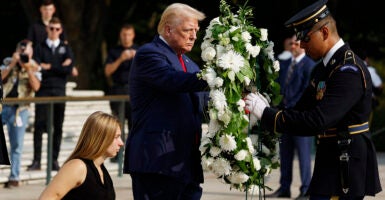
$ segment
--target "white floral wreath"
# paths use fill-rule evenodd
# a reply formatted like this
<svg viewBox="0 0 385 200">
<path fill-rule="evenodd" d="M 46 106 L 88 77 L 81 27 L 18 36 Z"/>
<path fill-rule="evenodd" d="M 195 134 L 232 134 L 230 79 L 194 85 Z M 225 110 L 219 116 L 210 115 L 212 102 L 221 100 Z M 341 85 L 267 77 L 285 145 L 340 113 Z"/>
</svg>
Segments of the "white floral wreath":
<svg viewBox="0 0 385 200">
<path fill-rule="evenodd" d="M 281 100 L 279 84 L 274 80 L 278 77 L 279 62 L 274 59 L 273 42 L 268 41 L 267 29 L 259 29 L 255 27 L 248 21 L 252 15 L 252 9 L 246 6 L 240 7 L 237 14 L 233 14 L 225 0 L 220 0 L 220 16 L 212 20 L 207 28 L 201 47 L 202 52 L 201 56 L 205 64 L 199 77 L 207 81 L 210 88 L 209 113 L 210 119 L 207 132 L 203 135 L 200 148 L 202 155 L 202 165 L 204 169 L 212 172 L 226 184 L 230 184 L 230 188 L 235 188 L 241 191 L 248 191 L 253 185 L 265 189 L 264 177 L 279 166 L 277 153 L 278 147 L 278 135 L 260 130 L 258 126 L 251 128 L 249 124 L 249 118 L 245 110 L 245 103 L 242 97 L 245 91 L 251 92 L 257 90 L 265 95 L 275 105 Z M 251 134 L 252 130 L 256 134 Z"/>
</svg>

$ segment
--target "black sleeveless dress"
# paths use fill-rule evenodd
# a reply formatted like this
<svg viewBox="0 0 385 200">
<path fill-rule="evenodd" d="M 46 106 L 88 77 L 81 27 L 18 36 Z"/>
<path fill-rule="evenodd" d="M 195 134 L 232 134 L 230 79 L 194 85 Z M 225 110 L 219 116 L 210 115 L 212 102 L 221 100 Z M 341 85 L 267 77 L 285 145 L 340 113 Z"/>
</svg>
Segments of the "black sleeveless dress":
<svg viewBox="0 0 385 200">
<path fill-rule="evenodd" d="M 87 173 L 85 181 L 79 186 L 69 191 L 63 198 L 63 200 L 115 200 L 115 193 L 112 180 L 107 170 L 103 164 L 101 166 L 104 176 L 104 185 L 102 182 L 99 174 L 97 169 L 92 160 L 80 159 L 85 163 L 87 167 Z"/>
</svg>

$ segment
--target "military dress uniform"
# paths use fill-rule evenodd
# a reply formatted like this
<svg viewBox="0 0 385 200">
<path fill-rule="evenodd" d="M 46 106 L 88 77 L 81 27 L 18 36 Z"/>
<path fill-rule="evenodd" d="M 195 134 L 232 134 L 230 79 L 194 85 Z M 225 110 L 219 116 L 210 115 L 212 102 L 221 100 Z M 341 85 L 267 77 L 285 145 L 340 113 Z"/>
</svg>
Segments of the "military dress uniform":
<svg viewBox="0 0 385 200">
<path fill-rule="evenodd" d="M 297 133 L 299 135 L 317 135 L 317 149 L 312 180 L 309 188 L 308 193 L 312 194 L 331 195 L 343 195 L 341 181 L 341 164 L 339 159 L 341 152 L 337 143 L 339 138 L 337 135 L 340 132 L 349 132 L 351 142 L 348 148 L 348 154 L 350 158 L 348 162 L 350 177 L 348 175 L 349 193 L 354 196 L 376 195 L 381 189 L 377 166 L 376 153 L 374 146 L 370 138 L 368 123 L 368 119 L 371 111 L 370 103 L 371 99 L 371 82 L 369 72 L 364 66 L 361 60 L 352 53 L 347 45 L 343 45 L 334 55 L 326 67 L 322 62 L 316 66 L 312 80 L 310 85 L 298 104 L 296 109 L 308 111 L 300 112 L 293 110 L 284 110 L 280 111 L 272 109 L 265 109 L 261 123 L 262 127 L 266 128 L 273 127 L 273 131 L 281 132 L 286 131 Z M 352 57 L 345 58 L 346 54 L 350 54 Z"/>
<path fill-rule="evenodd" d="M 338 196 L 347 198 L 356 197 L 372 196 L 381 191 L 376 154 L 369 130 L 368 122 L 371 110 L 371 103 L 372 85 L 370 75 L 363 61 L 351 51 L 350 47 L 341 40 L 332 47 L 337 49 L 327 62 L 319 62 L 313 71 L 310 84 L 297 104 L 295 109 L 279 110 L 272 108 L 266 108 L 263 112 L 261 123 L 262 128 L 272 131 L 281 132 L 289 132 L 304 136 L 317 135 L 317 145 L 313 175 L 308 192 L 312 196 Z M 325 4 L 327 0 L 321 0 L 303 10 L 286 23 L 293 25 L 299 39 L 304 38 L 312 28 L 314 24 L 326 17 L 329 13 Z"/>
</svg>

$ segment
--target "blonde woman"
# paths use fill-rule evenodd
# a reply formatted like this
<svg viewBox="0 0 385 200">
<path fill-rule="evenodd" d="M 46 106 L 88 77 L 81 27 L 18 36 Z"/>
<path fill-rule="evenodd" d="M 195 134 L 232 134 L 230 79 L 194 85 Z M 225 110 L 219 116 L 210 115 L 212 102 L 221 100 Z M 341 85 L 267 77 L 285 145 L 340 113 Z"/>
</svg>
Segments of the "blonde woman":
<svg viewBox="0 0 385 200">
<path fill-rule="evenodd" d="M 98 200 L 111 200 L 115 199 L 115 192 L 112 180 L 108 172 L 103 163 L 107 158 L 116 156 L 123 144 L 121 137 L 121 129 L 119 121 L 117 118 L 109 114 L 98 111 L 90 115 L 83 126 L 78 142 L 74 150 L 48 186 L 41 194 L 39 198 L 41 200 L 67 199 Z"/>
</svg>

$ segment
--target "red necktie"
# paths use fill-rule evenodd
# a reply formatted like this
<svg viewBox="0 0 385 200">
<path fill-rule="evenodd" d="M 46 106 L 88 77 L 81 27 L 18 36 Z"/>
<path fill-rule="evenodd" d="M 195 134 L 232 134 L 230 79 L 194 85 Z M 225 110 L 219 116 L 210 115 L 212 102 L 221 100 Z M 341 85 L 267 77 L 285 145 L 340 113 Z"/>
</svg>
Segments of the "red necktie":
<svg viewBox="0 0 385 200">
<path fill-rule="evenodd" d="M 178 54 L 178 57 L 179 61 L 181 64 L 184 72 L 187 72 L 187 70 L 184 62 L 181 54 Z"/>
</svg>

